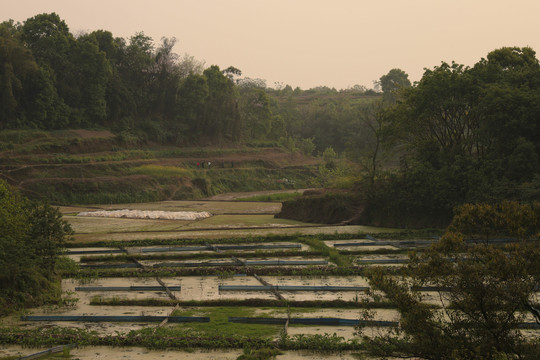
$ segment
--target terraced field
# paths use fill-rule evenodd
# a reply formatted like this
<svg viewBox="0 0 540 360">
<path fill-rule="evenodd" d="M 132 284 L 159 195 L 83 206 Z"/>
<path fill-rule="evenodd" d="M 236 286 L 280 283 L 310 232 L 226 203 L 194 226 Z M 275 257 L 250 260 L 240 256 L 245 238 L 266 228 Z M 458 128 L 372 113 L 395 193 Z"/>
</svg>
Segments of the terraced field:
<svg viewBox="0 0 540 360">
<path fill-rule="evenodd" d="M 3 330 L 22 337 L 11 346 L 5 347 L 0 354 L 28 354 L 55 345 L 76 343 L 81 345 L 70 353 L 80 359 L 115 357 L 142 359 L 179 357 L 197 359 L 236 359 L 246 347 L 278 347 L 282 353 L 277 359 L 353 359 L 355 353 L 362 351 L 362 344 L 356 333 L 363 309 L 370 308 L 374 317 L 369 323 L 363 322 L 365 335 L 382 334 L 398 324 L 399 314 L 380 292 L 366 293 L 369 285 L 365 270 L 373 266 L 383 266 L 397 274 L 406 261 L 409 249 L 421 249 L 437 239 L 432 238 L 398 239 L 401 235 L 397 230 L 352 226 L 326 226 L 274 219 L 272 214 L 279 212 L 279 203 L 237 202 L 232 194 L 226 200 L 182 201 L 61 208 L 76 233 L 65 254 L 74 265 L 64 270 L 64 306 L 34 309 L 21 315 L 3 319 Z M 211 217 L 193 221 L 79 217 L 78 212 L 100 208 L 116 209 L 182 211 L 210 211 Z M 422 290 L 428 303 L 437 304 L 439 291 L 427 288 Z M 15 344 L 30 344 L 30 348 L 19 348 Z M 320 355 L 322 350 L 331 352 Z"/>
<path fill-rule="evenodd" d="M 233 191 L 278 190 L 305 188 L 321 185 L 318 167 L 321 159 L 287 151 L 279 147 L 248 146 L 234 145 L 199 148 L 195 147 L 188 148 L 168 147 L 149 143 L 131 144 L 123 142 L 108 131 L 75 130 L 47 132 L 29 131 L 3 131 L 0 135 L 0 177 L 19 189 L 30 198 L 45 197 L 55 204 L 102 204 L 197 199 Z"/>
<path fill-rule="evenodd" d="M 17 316 L 2 320 L 5 325 L 20 327 L 26 331 L 33 329 L 63 329 L 68 332 L 78 329 L 91 332 L 98 338 L 116 337 L 120 334 L 160 327 L 162 320 L 168 319 L 163 331 L 193 331 L 205 338 L 226 334 L 268 342 L 278 341 L 283 334 L 285 324 L 248 324 L 249 318 L 333 318 L 358 319 L 356 308 L 363 296 L 360 286 L 365 287 L 367 281 L 360 276 L 323 275 L 327 271 L 339 272 L 337 265 L 328 259 L 328 255 L 301 240 L 310 233 L 324 234 L 355 233 L 368 230 L 373 233 L 385 230 L 355 226 L 333 227 L 272 218 L 280 210 L 280 202 L 242 202 L 234 200 L 238 196 L 252 196 L 256 193 L 244 193 L 240 195 L 225 195 L 231 200 L 180 201 L 81 207 L 61 207 L 62 211 L 75 230 L 74 240 L 66 251 L 66 256 L 75 262 L 77 268 L 66 272 L 62 284 L 66 306 L 30 310 L 23 319 Z M 182 211 L 209 211 L 213 216 L 196 221 L 89 217 L 78 216 L 79 212 L 98 209 L 116 209 Z M 328 325 L 310 326 L 289 324 L 290 335 L 335 333 L 353 339 L 353 326 Z M 175 317 L 209 317 L 209 323 L 173 323 Z M 348 304 L 346 308 L 323 309 L 315 304 L 335 302 Z M 71 350 L 79 358 L 85 358 L 85 353 L 95 354 L 93 347 Z M 394 315 L 389 309 L 383 316 L 387 320 Z M 244 323 L 231 322 L 230 318 L 243 318 Z M 329 285 L 340 285 L 340 289 L 326 290 Z M 220 357 L 238 353 L 225 351 Z M 29 352 L 12 347 L 10 351 Z M 316 301 L 306 308 L 305 301 Z M 262 288 L 250 289 L 254 285 Z"/>
</svg>

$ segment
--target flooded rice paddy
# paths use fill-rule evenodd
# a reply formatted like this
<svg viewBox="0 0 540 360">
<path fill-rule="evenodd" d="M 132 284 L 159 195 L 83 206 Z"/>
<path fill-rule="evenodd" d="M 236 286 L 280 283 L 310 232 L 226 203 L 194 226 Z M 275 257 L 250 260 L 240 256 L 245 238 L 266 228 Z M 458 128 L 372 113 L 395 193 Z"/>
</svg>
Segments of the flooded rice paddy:
<svg viewBox="0 0 540 360">
<path fill-rule="evenodd" d="M 349 227 L 315 226 L 297 222 L 275 223 L 271 214 L 278 211 L 280 204 L 200 201 L 196 202 L 168 202 L 148 204 L 130 204 L 129 208 L 138 210 L 195 211 L 210 211 L 215 217 L 195 221 L 148 219 L 139 220 L 123 218 L 117 219 L 79 218 L 75 214 L 89 209 L 72 207 L 63 209 L 76 231 L 75 238 L 80 247 L 70 247 L 66 255 L 80 265 L 106 265 L 119 262 L 135 265 L 128 257 L 139 257 L 134 270 L 142 272 L 158 269 L 197 268 L 235 265 L 235 271 L 220 275 L 115 277 L 110 274 L 106 277 L 65 278 L 61 284 L 68 306 L 56 307 L 49 306 L 30 310 L 27 315 L 70 316 L 170 316 L 174 312 L 175 316 L 209 316 L 209 328 L 218 323 L 227 329 L 227 316 L 241 316 L 285 319 L 322 318 L 357 320 L 361 318 L 361 305 L 342 308 L 329 307 L 213 306 L 187 306 L 173 307 L 175 302 L 245 301 L 274 300 L 302 302 L 310 301 L 329 302 L 338 300 L 352 304 L 373 300 L 361 289 L 370 287 L 367 278 L 361 276 L 313 275 L 264 275 L 265 266 L 276 266 L 276 261 L 300 272 L 314 266 L 301 261 L 325 261 L 330 269 L 338 266 L 324 256 L 306 255 L 315 249 L 301 241 L 245 242 L 236 244 L 219 240 L 225 238 L 268 235 L 285 235 L 334 234 L 337 239 L 320 241 L 325 246 L 347 254 L 353 264 L 360 266 L 402 267 L 407 261 L 406 249 L 424 246 L 430 241 L 412 242 L 359 237 L 348 240 L 339 240 L 339 234 L 369 232 L 373 234 L 392 230 L 353 226 Z M 96 346 L 75 348 L 70 353 L 77 359 L 194 359 L 235 359 L 242 354 L 242 349 L 225 349 L 206 351 L 200 348 L 187 351 L 152 350 L 134 347 L 116 348 Z M 105 337 L 150 327 L 156 328 L 162 325 L 158 322 L 133 321 L 128 322 L 25 321 L 13 316 L 3 320 L 3 324 L 25 328 L 56 327 L 87 329 Z M 289 324 L 287 331 L 288 336 L 334 334 L 346 340 L 358 338 L 354 325 L 299 325 Z M 276 359 L 324 359 L 328 360 L 355 359 L 353 353 L 320 354 L 307 351 L 286 351 Z M 93 241 L 129 241 L 161 238 L 164 244 L 120 247 L 88 247 Z M 394 309 L 372 309 L 373 319 L 382 322 L 399 322 L 399 312 Z M 35 349 L 8 346 L 0 349 L 0 356 L 18 356 L 33 353 Z M 155 300 L 164 305 L 111 305 L 110 299 L 140 301 Z M 210 240 L 204 243 L 180 245 L 166 243 L 168 239 L 191 239 L 200 237 Z M 278 340 L 282 326 L 270 325 L 250 325 L 262 328 L 271 327 L 266 336 Z M 440 304 L 439 292 L 427 291 L 422 293 L 426 303 Z M 371 336 L 387 332 L 388 328 L 366 327 L 363 334 Z M 237 270 L 243 266 L 262 273 L 258 276 L 252 276 Z M 163 327 L 187 329 L 195 325 L 167 323 Z M 87 261 L 96 256 L 110 257 L 112 261 Z M 277 251 L 291 251 L 293 256 L 279 256 Z M 118 205 L 105 210 L 121 209 L 128 206 Z M 331 292 L 323 287 L 342 287 Z M 203 327 L 193 327 L 198 331 L 205 331 Z M 171 256 L 166 260 L 157 256 Z M 383 300 L 384 294 L 375 292 Z M 271 288 L 253 290 L 262 286 Z"/>
</svg>

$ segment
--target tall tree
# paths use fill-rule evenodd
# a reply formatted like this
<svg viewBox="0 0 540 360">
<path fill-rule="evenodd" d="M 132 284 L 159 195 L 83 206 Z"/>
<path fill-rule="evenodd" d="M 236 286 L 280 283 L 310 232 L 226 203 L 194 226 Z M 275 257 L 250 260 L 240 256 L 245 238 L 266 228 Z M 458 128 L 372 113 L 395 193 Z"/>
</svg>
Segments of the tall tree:
<svg viewBox="0 0 540 360">
<path fill-rule="evenodd" d="M 92 126 L 97 124 L 104 125 L 107 117 L 107 103 L 106 96 L 107 86 L 112 74 L 112 69 L 107 57 L 106 53 L 100 50 L 98 40 L 94 34 L 89 34 L 78 37 L 70 53 L 70 57 L 72 69 L 72 80 L 77 85 L 72 87 L 70 104 L 72 108 L 77 109 L 78 118 L 73 125 L 78 126 Z"/>
<path fill-rule="evenodd" d="M 422 78 L 417 85 L 404 93 L 404 101 L 396 105 L 398 124 L 401 128 L 401 133 L 408 143 L 420 152 L 436 150 L 438 160 L 440 156 L 452 158 L 457 155 L 480 156 L 484 153 L 486 144 L 482 140 L 479 130 L 483 116 L 477 106 L 479 99 L 479 88 L 467 68 L 462 65 L 443 63 L 432 70 L 426 70 Z"/>
<path fill-rule="evenodd" d="M 128 44 L 119 43 L 119 53 L 117 65 L 122 80 L 134 106 L 130 113 L 136 118 L 145 118 L 150 112 L 150 105 L 148 100 L 153 97 L 148 93 L 153 79 L 152 67 L 154 63 L 154 59 L 153 55 L 154 47 L 152 38 L 144 34 L 142 31 L 130 37 Z"/>
<path fill-rule="evenodd" d="M 68 123 L 69 108 L 65 104 L 58 94 L 56 84 L 54 72 L 51 67 L 46 64 L 39 66 L 31 52 L 23 43 L 23 34 L 20 26 L 15 26 L 11 21 L 0 24 L 0 56 L 4 65 L 0 70 L 0 100 L 2 104 L 0 111 L 0 127 L 31 128 L 42 128 L 49 129 L 65 127 Z"/>
<path fill-rule="evenodd" d="M 238 111 L 237 94 L 233 82 L 226 76 L 222 72 L 217 65 L 213 65 L 205 70 L 203 74 L 206 78 L 208 86 L 209 92 L 207 99 L 205 117 L 205 129 L 206 135 L 213 139 L 219 140 L 224 139 L 235 141 L 239 140 L 241 136 L 241 132 L 240 119 Z"/>
<path fill-rule="evenodd" d="M 380 101 L 374 101 L 369 103 L 365 103 L 358 106 L 357 111 L 358 120 L 351 129 L 350 134 L 346 137 L 347 141 L 347 146 L 346 150 L 348 157 L 358 162 L 367 176 L 371 184 L 373 184 L 382 167 L 382 162 L 385 156 L 387 150 L 384 145 L 384 137 L 388 121 L 384 113 L 383 108 L 384 104 Z"/>
<path fill-rule="evenodd" d="M 404 71 L 400 69 L 395 68 L 390 70 L 387 74 L 380 77 L 378 84 L 381 88 L 383 92 L 384 99 L 390 103 L 395 103 L 398 97 L 401 90 L 411 87 L 411 83 L 407 75 Z"/>
<path fill-rule="evenodd" d="M 264 90 L 259 88 L 250 88 L 242 92 L 240 104 L 240 113 L 242 117 L 242 121 L 247 137 L 253 139 L 263 139 L 270 133 L 272 125 L 272 115 L 269 98 Z"/>
<path fill-rule="evenodd" d="M 41 68 L 50 68 L 49 72 L 54 85 L 59 95 L 67 105 L 71 105 L 69 101 L 73 93 L 73 88 L 77 89 L 78 84 L 74 84 L 73 79 L 73 73 L 74 69 L 70 60 L 70 52 L 75 43 L 75 39 L 70 32 L 66 23 L 55 13 L 48 14 L 44 13 L 35 16 L 26 20 L 21 29 L 21 38 L 27 47 L 31 50 Z"/>
<path fill-rule="evenodd" d="M 196 141 L 203 135 L 205 129 L 204 126 L 205 107 L 207 98 L 209 94 L 208 84 L 205 76 L 196 74 L 191 74 L 183 81 L 178 90 L 177 113 L 177 124 L 175 132 L 178 140 L 189 142 Z"/>
<path fill-rule="evenodd" d="M 152 67 L 153 79 L 149 93 L 152 97 L 152 114 L 159 114 L 165 118 L 174 118 L 174 113 L 176 101 L 177 91 L 180 84 L 181 76 L 178 66 L 178 62 L 179 58 L 177 54 L 172 51 L 176 43 L 176 38 L 162 38 L 162 44 L 155 50 L 153 69 Z"/>
<path fill-rule="evenodd" d="M 0 24 L 0 63 L 3 65 L 0 69 L 0 128 L 18 126 L 24 125 L 25 109 L 21 106 L 21 102 L 24 101 L 24 92 L 26 84 L 32 75 L 38 72 L 38 66 L 33 57 L 30 50 L 24 47 L 17 37 L 17 32 L 13 22 L 5 22 Z"/>
<path fill-rule="evenodd" d="M 53 288 L 54 269 L 57 258 L 72 230 L 68 223 L 63 220 L 59 211 L 45 204 L 37 204 L 29 202 L 6 183 L 0 180 L 0 313 L 5 313 L 23 305 L 36 305 L 42 296 Z"/>
</svg>

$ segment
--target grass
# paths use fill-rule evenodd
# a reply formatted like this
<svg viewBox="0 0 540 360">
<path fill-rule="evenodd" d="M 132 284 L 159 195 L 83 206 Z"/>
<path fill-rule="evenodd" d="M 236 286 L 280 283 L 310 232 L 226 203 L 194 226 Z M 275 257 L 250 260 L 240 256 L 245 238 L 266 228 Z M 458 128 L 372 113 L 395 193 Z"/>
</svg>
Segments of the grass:
<svg viewBox="0 0 540 360">
<path fill-rule="evenodd" d="M 227 299 L 205 300 L 191 300 L 181 301 L 161 298 L 157 299 L 130 299 L 114 297 L 109 297 L 95 296 L 90 300 L 90 305 L 105 306 L 172 306 L 178 304 L 183 307 L 249 307 L 258 308 L 262 310 L 274 309 L 278 312 L 278 308 L 282 308 L 281 312 L 286 313 L 286 308 L 290 307 L 291 311 L 300 312 L 314 312 L 320 309 L 326 309 L 330 308 L 341 309 L 360 309 L 369 308 L 388 309 L 395 308 L 395 304 L 393 304 L 384 299 L 377 301 L 348 301 L 339 299 L 331 300 L 294 300 L 284 301 L 276 299 L 260 299 L 256 298 L 246 299 Z"/>
<path fill-rule="evenodd" d="M 75 231 L 75 239 L 77 243 L 85 243 L 85 239 L 94 240 L 106 238 L 140 239 L 159 238 L 202 237 L 194 230 L 215 229 L 223 228 L 218 235 L 223 236 L 234 236 L 235 232 L 229 228 L 273 227 L 277 230 L 285 226 L 311 226 L 313 225 L 291 220 L 274 218 L 273 215 L 217 215 L 206 219 L 197 221 L 169 220 L 132 219 L 118 218 L 96 218 L 88 217 L 68 216 L 64 217 L 72 226 Z M 163 240 L 162 244 L 170 241 Z M 250 234 L 247 228 L 246 235 Z M 268 229 L 264 230 L 268 234 Z"/>
<path fill-rule="evenodd" d="M 283 257 L 302 257 L 306 258 L 313 257 L 320 257 L 321 253 L 317 251 L 287 250 L 259 250 L 261 251 L 248 252 L 226 251 L 218 253 L 213 252 L 193 253 L 170 253 L 172 254 L 163 253 L 153 254 L 129 255 L 121 254 L 123 255 L 87 256 L 81 257 L 80 261 L 85 263 L 100 262 L 126 262 L 132 259 L 151 261 L 162 260 L 177 260 L 200 259 L 226 259 L 235 256 L 245 258 Z"/>
<path fill-rule="evenodd" d="M 315 237 L 308 237 L 310 238 L 305 238 L 301 240 L 304 243 L 309 246 L 314 250 L 320 251 L 323 255 L 328 257 L 329 261 L 334 263 L 340 267 L 349 267 L 353 265 L 352 260 L 348 256 L 340 254 L 340 253 L 337 249 L 328 247 L 324 242 L 320 240 Z"/>
<path fill-rule="evenodd" d="M 295 192 L 291 193 L 277 193 L 264 195 L 260 195 L 242 198 L 238 198 L 237 201 L 256 202 L 260 201 L 262 202 L 266 202 L 275 201 L 279 202 L 296 198 L 303 195 L 299 192 Z"/>
<path fill-rule="evenodd" d="M 193 172 L 187 169 L 179 167 L 173 166 L 146 165 L 145 165 L 142 165 L 137 167 L 131 168 L 127 172 L 131 174 L 146 175 L 158 178 L 183 177 L 191 177 L 193 174 Z"/>
<path fill-rule="evenodd" d="M 282 327 L 278 325 L 244 324 L 232 323 L 228 321 L 228 317 L 253 317 L 256 313 L 255 308 L 241 307 L 206 307 L 204 308 L 197 308 L 185 310 L 178 310 L 173 313 L 174 316 L 206 316 L 210 318 L 210 323 L 188 323 L 179 325 L 179 327 L 192 329 L 196 332 L 205 336 L 242 336 L 258 338 L 272 338 L 278 335 Z"/>
<path fill-rule="evenodd" d="M 135 232 L 172 231 L 190 223 L 189 221 L 177 220 L 164 220 L 142 219 L 110 218 L 89 217 L 67 216 L 63 218 L 70 223 L 76 234 L 89 234 L 87 233 L 103 234 L 123 232 Z"/>
<path fill-rule="evenodd" d="M 189 227 L 192 228 L 219 227 L 229 228 L 234 227 L 266 226 L 293 226 L 302 225 L 307 226 L 311 225 L 299 221 L 284 219 L 274 218 L 274 215 L 249 215 L 244 214 L 240 215 L 219 215 L 211 217 L 201 221 L 191 223 Z"/>
<path fill-rule="evenodd" d="M 16 172 L 5 173 L 15 183 L 21 183 L 21 191 L 30 198 L 44 197 L 54 205 L 87 204 L 138 203 L 165 200 L 197 199 L 227 192 L 290 189 L 294 187 L 309 187 L 317 182 L 318 172 L 316 166 L 307 166 L 291 159 L 286 152 L 257 146 L 253 147 L 232 147 L 228 148 L 206 147 L 183 148 L 155 145 L 149 145 L 141 149 L 120 145 L 112 135 L 101 137 L 85 137 L 74 131 L 7 131 L 0 131 L 0 150 L 2 154 L 1 165 L 19 166 Z M 211 161 L 214 165 L 209 169 L 197 169 L 196 162 Z M 289 179 L 285 184 L 282 179 Z"/>
</svg>

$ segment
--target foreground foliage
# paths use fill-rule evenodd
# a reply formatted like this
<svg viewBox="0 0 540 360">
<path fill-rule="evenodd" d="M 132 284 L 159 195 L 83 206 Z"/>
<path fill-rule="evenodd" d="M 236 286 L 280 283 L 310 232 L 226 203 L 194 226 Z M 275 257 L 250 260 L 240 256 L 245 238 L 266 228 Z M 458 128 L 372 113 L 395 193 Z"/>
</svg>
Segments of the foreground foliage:
<svg viewBox="0 0 540 360">
<path fill-rule="evenodd" d="M 51 346 L 69 343 L 76 343 L 81 346 L 141 346 L 153 349 L 174 348 L 204 348 L 208 349 L 227 348 L 249 348 L 253 349 L 270 348 L 277 348 L 281 350 L 310 350 L 323 352 L 331 351 L 360 350 L 364 348 L 360 342 L 354 339 L 348 341 L 335 335 L 305 335 L 283 336 L 276 340 L 265 338 L 257 338 L 227 334 L 209 336 L 198 334 L 178 328 L 148 328 L 112 335 L 101 336 L 94 332 L 85 329 L 67 328 L 43 328 L 38 329 L 0 328 L 0 344 L 16 344 L 24 346 Z"/>
<path fill-rule="evenodd" d="M 540 204 L 526 205 L 507 202 L 495 206 L 487 205 L 467 205 L 459 208 L 450 227 L 441 240 L 420 256 L 411 254 L 410 277 L 399 280 L 389 276 L 379 269 L 370 273 L 370 282 L 372 286 L 383 291 L 391 302 L 395 303 L 401 314 L 400 327 L 391 333 L 371 338 L 364 338 L 371 352 L 379 356 L 418 357 L 429 359 L 538 359 L 538 338 L 527 338 L 520 330 L 520 325 L 529 315 L 540 325 L 540 303 L 537 291 L 540 285 L 540 249 L 538 245 Z M 442 310 L 436 310 L 423 302 L 420 293 L 410 289 L 423 285 L 435 286 L 438 290 Z M 503 247 L 495 245 L 489 241 L 494 235 L 516 237 L 522 241 Z M 463 236 L 478 238 L 479 242 L 472 246 L 465 246 Z M 494 222 L 496 226 L 488 226 Z"/>
<path fill-rule="evenodd" d="M 13 190 L 4 182 L 0 180 L 0 314 L 4 314 L 16 308 L 35 305 L 44 301 L 47 295 L 57 296 L 59 292 L 55 284 L 56 279 L 55 268 L 58 256 L 62 250 L 66 239 L 72 232 L 71 227 L 64 221 L 58 209 L 42 203 L 31 203 Z"/>
</svg>

